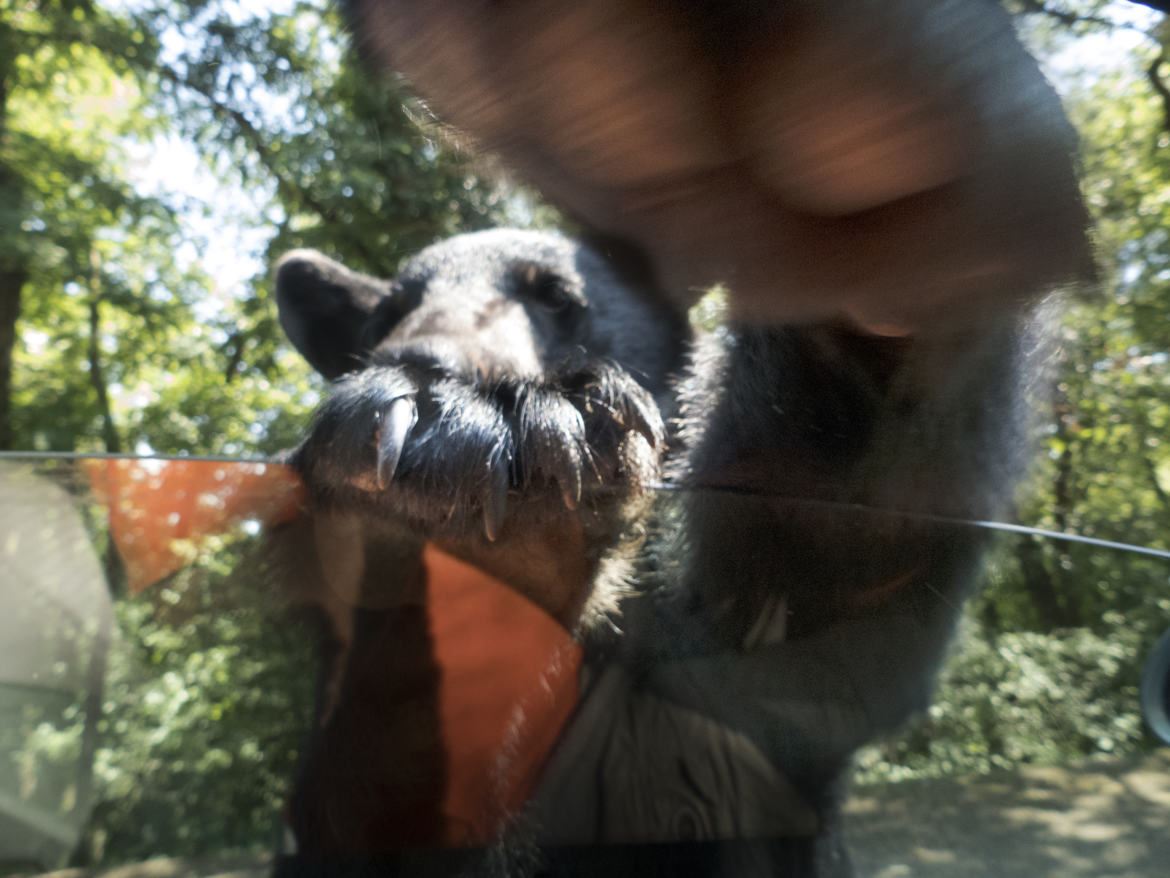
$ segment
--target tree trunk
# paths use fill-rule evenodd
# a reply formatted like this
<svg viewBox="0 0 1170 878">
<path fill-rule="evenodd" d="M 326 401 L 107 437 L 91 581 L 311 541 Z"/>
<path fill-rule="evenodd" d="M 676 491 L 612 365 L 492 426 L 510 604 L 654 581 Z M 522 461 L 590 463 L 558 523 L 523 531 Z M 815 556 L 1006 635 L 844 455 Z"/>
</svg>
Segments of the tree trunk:
<svg viewBox="0 0 1170 878">
<path fill-rule="evenodd" d="M 98 408 L 102 423 L 102 434 L 106 452 L 115 454 L 122 452 L 122 445 L 114 421 L 102 362 L 100 345 L 101 261 L 96 249 L 92 249 L 90 256 L 90 284 L 88 357 L 90 381 L 96 396 Z"/>
<path fill-rule="evenodd" d="M 9 269 L 0 267 L 0 451 L 13 448 L 14 434 L 11 413 L 12 363 L 17 334 L 16 327 L 20 312 L 22 288 L 27 281 L 27 272 L 20 267 Z"/>
<path fill-rule="evenodd" d="M 0 450 L 11 449 L 15 440 L 11 414 L 12 368 L 13 354 L 17 340 L 17 322 L 20 314 L 22 291 L 29 278 L 27 253 L 17 245 L 14 229 L 4 228 L 0 230 Z M 12 59 L 3 56 L 0 60 L 0 202 L 11 216 L 18 216 L 21 202 L 21 181 L 15 170 L 4 162 L 7 144 L 7 116 L 8 76 Z M 10 42 L 0 38 L 0 55 L 8 55 L 6 48 Z"/>
<path fill-rule="evenodd" d="M 1072 615 L 1060 598 L 1053 575 L 1044 561 L 1044 554 L 1035 538 L 1028 538 L 1020 541 L 1020 545 L 1017 555 L 1025 588 L 1037 617 L 1039 630 L 1046 632 L 1059 628 L 1073 626 Z"/>
<path fill-rule="evenodd" d="M 1058 382 L 1053 389 L 1053 417 L 1057 428 L 1054 436 L 1062 442 L 1062 449 L 1057 459 L 1052 488 L 1054 525 L 1058 531 L 1069 532 L 1075 479 L 1073 448 L 1075 437 L 1069 428 L 1069 419 L 1072 409 L 1065 391 Z M 1046 613 L 1055 611 L 1050 618 L 1056 623 L 1045 627 L 1075 627 L 1082 624 L 1080 608 L 1069 587 L 1069 576 L 1060 560 L 1050 569 L 1043 564 L 1043 555 L 1033 541 L 1029 546 L 1035 553 L 1031 560 L 1021 559 L 1024 565 L 1035 563 L 1045 572 L 1046 586 L 1024 571 L 1034 603 L 1039 597 Z M 1067 550 L 1067 544 L 1058 544 L 1063 557 Z M 1044 594 L 1044 590 L 1050 591 L 1052 595 Z"/>
<path fill-rule="evenodd" d="M 0 254 L 0 451 L 13 448 L 14 434 L 11 415 L 12 362 L 17 336 L 16 325 L 20 314 L 22 290 L 28 279 L 28 272 L 21 266 L 8 267 L 3 264 L 4 254 Z M 4 189 L 0 182 L 0 193 Z"/>
</svg>

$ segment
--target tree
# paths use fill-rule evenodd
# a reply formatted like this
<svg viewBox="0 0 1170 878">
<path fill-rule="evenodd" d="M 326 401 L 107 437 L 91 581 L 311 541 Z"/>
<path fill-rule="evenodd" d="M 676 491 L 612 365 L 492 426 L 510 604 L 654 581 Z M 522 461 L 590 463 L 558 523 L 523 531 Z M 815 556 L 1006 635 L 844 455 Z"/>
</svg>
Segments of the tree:
<svg viewBox="0 0 1170 878">
<path fill-rule="evenodd" d="M 1160 82 L 1167 33 L 1162 21 L 1150 21 L 1137 48 L 1115 68 L 1079 78 L 1068 105 L 1083 142 L 1083 188 L 1094 217 L 1100 284 L 1065 303 L 1058 328 L 1059 355 L 1038 389 L 1038 443 L 1043 453 L 1018 515 L 1021 521 L 1048 529 L 1160 549 L 1170 549 L 1170 451 L 1164 438 L 1170 426 L 1170 93 Z M 904 734 L 862 757 L 863 776 L 870 779 L 984 770 L 1035 761 L 1058 762 L 1098 753 L 1122 753 L 1154 743 L 1138 712 L 1137 687 L 1144 657 L 1170 618 L 1166 562 L 1144 555 L 1047 538 L 1013 537 L 1002 541 L 986 585 L 975 601 L 960 650 L 950 664 L 934 707 Z M 1035 14 L 1047 45 L 1059 51 L 1081 35 L 1108 33 L 1117 3 L 1017 3 Z"/>
<path fill-rule="evenodd" d="M 141 97 L 128 73 L 127 59 L 150 51 L 143 34 L 83 1 L 40 4 L 3 0 L 0 33 L 0 196 L 4 205 L 0 220 L 0 449 L 12 446 L 20 433 L 14 422 L 12 391 L 17 325 L 29 284 L 60 284 L 62 278 L 88 290 L 91 310 L 99 310 L 96 231 L 104 225 L 126 225 L 149 214 L 163 218 L 156 206 L 140 199 L 117 180 L 117 141 L 134 133 L 144 134 L 148 125 L 142 116 L 134 118 L 131 107 Z M 91 376 L 101 377 L 100 364 L 91 363 Z M 70 118 L 70 125 L 52 125 L 56 118 Z M 102 425 L 108 441 L 114 439 Z"/>
<path fill-rule="evenodd" d="M 291 246 L 315 246 L 375 274 L 393 274 L 401 257 L 453 232 L 490 225 L 512 208 L 511 194 L 486 183 L 428 132 L 423 107 L 407 103 L 395 85 L 368 81 L 346 47 L 334 11 L 324 1 L 287 3 L 280 13 L 256 15 L 236 2 L 144 2 L 112 12 L 96 0 L 0 0 L 0 447 L 92 451 L 261 453 L 291 446 L 301 434 L 316 396 L 308 371 L 281 339 L 264 263 Z M 140 859 L 156 853 L 209 853 L 229 847 L 270 849 L 307 713 L 313 674 L 305 633 L 275 615 L 276 603 L 257 602 L 254 585 L 273 576 L 237 571 L 249 551 L 237 534 L 206 545 L 198 560 L 138 600 L 125 597 L 112 576 L 123 646 L 111 659 L 96 770 L 97 807 L 78 862 Z M 229 194 L 227 211 L 199 193 L 146 185 L 140 158 L 149 151 L 188 149 L 205 155 L 200 182 Z M 21 750 L 32 762 L 74 752 L 80 706 L 58 725 L 34 722 Z M 227 285 L 204 254 L 215 248 L 214 235 L 233 237 L 240 256 L 261 263 L 245 284 Z M 92 516 L 95 544 L 104 547 L 116 572 L 101 512 Z"/>
<path fill-rule="evenodd" d="M 210 242 L 191 237 L 191 217 L 209 209 L 197 199 L 165 192 L 144 196 L 133 169 L 135 154 L 185 138 L 206 156 L 210 177 L 238 193 L 232 228 L 260 232 L 273 254 L 295 246 L 316 246 L 360 268 L 388 276 L 402 256 L 454 231 L 487 226 L 502 217 L 509 203 L 498 186 L 483 185 L 460 158 L 438 144 L 416 121 L 425 111 L 407 104 L 394 85 L 367 80 L 344 42 L 336 15 L 325 2 L 295 2 L 283 14 L 255 15 L 231 0 L 189 4 L 162 0 L 114 15 L 91 0 L 58 3 L 3 0 L 5 15 L 0 24 L 0 191 L 4 192 L 0 231 L 0 447 L 121 450 L 147 447 L 166 452 L 271 450 L 292 443 L 314 397 L 303 390 L 308 373 L 284 346 L 263 267 L 247 289 L 224 290 L 197 258 Z"/>
<path fill-rule="evenodd" d="M 227 453 L 271 452 L 296 442 L 320 389 L 279 333 L 266 267 L 282 250 L 310 245 L 367 272 L 389 276 L 401 258 L 442 236 L 516 217 L 512 193 L 484 181 L 434 133 L 426 111 L 394 83 L 369 81 L 348 49 L 334 11 L 324 0 L 290 0 L 275 13 L 256 14 L 233 0 L 148 0 L 112 11 L 96 0 L 0 0 L 0 448 Z M 310 671 L 299 630 L 271 626 L 228 574 L 245 553 L 242 543 L 228 539 L 142 601 L 121 600 L 117 609 L 128 647 L 114 659 L 98 776 L 101 797 L 87 854 L 109 860 L 269 845 L 298 739 Z M 1076 305 L 1062 324 L 1063 354 L 1038 415 L 1045 452 L 1021 520 L 1059 530 L 1170 548 L 1170 374 L 1170 90 L 1164 85 L 1166 32 L 1154 21 L 1132 71 L 1106 76 L 1071 104 L 1085 139 L 1086 192 L 1098 221 L 1103 290 Z M 1079 545 L 1027 538 L 1006 544 L 974 613 L 968 647 L 956 660 L 935 712 L 903 738 L 865 765 L 872 775 L 970 770 L 1139 746 L 1143 741 L 1131 696 L 1141 653 L 1170 615 L 1164 564 Z M 1102 1 L 1017 0 L 1014 4 L 1053 47 L 1116 27 L 1117 6 Z M 202 153 L 207 183 L 232 194 L 226 211 L 188 192 L 146 191 L 137 165 L 144 152 L 192 147 Z M 239 254 L 260 263 L 246 284 L 230 287 L 204 257 L 217 235 L 238 240 Z"/>
</svg>

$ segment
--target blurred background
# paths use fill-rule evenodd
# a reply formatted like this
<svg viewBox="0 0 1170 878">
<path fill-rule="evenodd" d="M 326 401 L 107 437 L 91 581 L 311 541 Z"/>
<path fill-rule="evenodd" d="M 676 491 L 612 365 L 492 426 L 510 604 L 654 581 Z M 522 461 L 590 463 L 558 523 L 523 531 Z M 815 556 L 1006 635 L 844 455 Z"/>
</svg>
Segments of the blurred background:
<svg viewBox="0 0 1170 878">
<path fill-rule="evenodd" d="M 559 217 L 535 196 L 477 165 L 440 138 L 427 110 L 398 86 L 366 79 L 326 0 L 275 0 L 269 3 L 138 0 L 0 0 L 0 450 L 259 457 L 294 445 L 324 387 L 282 339 L 268 268 L 287 249 L 312 246 L 362 271 L 389 277 L 403 257 L 448 234 L 496 225 L 556 227 Z M 74 564 L 52 548 L 70 582 L 92 563 L 99 586 L 79 598 L 97 620 L 109 609 L 118 636 L 91 627 L 58 669 L 63 700 L 4 696 L 30 683 L 0 649 L 0 810 L 14 839 L 31 826 L 29 814 L 75 814 L 40 854 L 5 864 L 0 823 L 0 870 L 272 849 L 307 710 L 309 663 L 297 634 L 230 596 L 228 577 L 249 528 L 215 545 L 144 598 L 132 596 L 88 477 L 48 460 L 34 476 L 52 481 L 58 494 L 21 493 L 24 475 L 0 478 L 0 504 L 25 516 L 61 508 L 95 550 Z M 1015 515 L 1019 523 L 1170 551 L 1170 28 L 1159 13 L 1134 3 L 1019 0 L 1008 4 L 1082 134 L 1083 188 L 1096 222 L 1102 285 L 1071 303 L 1061 322 L 1059 355 L 1037 412 L 1037 467 Z M 1158 743 L 1142 723 L 1137 696 L 1143 662 L 1170 619 L 1170 560 L 1031 536 L 1002 537 L 983 590 L 971 605 L 933 707 L 899 736 L 866 749 L 858 759 L 858 801 L 897 782 L 1018 773 L 1025 767 L 1142 764 Z M 87 651 L 101 655 L 106 684 L 99 702 L 86 701 Z M 708 300 L 695 318 L 708 323 L 720 309 Z M 1170 815 L 1170 786 L 1158 804 Z"/>
</svg>

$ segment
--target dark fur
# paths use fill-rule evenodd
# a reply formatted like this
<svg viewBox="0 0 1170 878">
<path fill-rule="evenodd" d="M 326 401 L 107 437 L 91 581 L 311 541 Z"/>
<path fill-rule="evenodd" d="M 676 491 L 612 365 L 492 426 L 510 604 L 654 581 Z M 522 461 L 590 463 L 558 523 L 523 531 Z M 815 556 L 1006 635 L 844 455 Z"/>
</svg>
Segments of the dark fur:
<svg viewBox="0 0 1170 878">
<path fill-rule="evenodd" d="M 328 616 L 319 724 L 312 736 L 289 811 L 303 864 L 316 856 L 437 846 L 440 824 L 437 810 L 445 780 L 434 702 L 438 671 L 432 660 L 418 558 L 424 538 L 506 579 L 575 631 L 595 630 L 602 615 L 614 615 L 630 581 L 634 554 L 643 541 L 647 483 L 658 480 L 665 436 L 656 396 L 669 405 L 672 373 L 681 367 L 689 333 L 686 321 L 620 281 L 596 253 L 557 236 L 522 232 L 484 232 L 434 246 L 408 262 L 393 283 L 359 276 L 317 254 L 301 251 L 285 256 L 276 273 L 282 324 L 304 354 L 336 383 L 292 461 L 304 474 L 315 515 L 299 542 L 309 546 L 303 568 L 320 571 L 313 589 Z M 393 473 L 377 474 L 379 438 L 394 402 L 408 398 L 418 420 L 407 429 Z"/>
<path fill-rule="evenodd" d="M 371 58 L 404 66 L 437 105 L 545 187 L 588 226 L 623 240 L 594 249 L 524 232 L 463 236 L 423 252 L 392 283 L 359 276 L 312 253 L 287 256 L 277 274 L 282 320 L 290 337 L 324 375 L 339 379 L 296 458 L 331 537 L 317 540 L 349 573 L 350 606 L 414 601 L 365 578 L 388 540 L 410 557 L 424 537 L 502 577 L 583 636 L 619 627 L 621 636 L 588 636 L 583 700 L 527 811 L 493 854 L 411 855 L 376 865 L 429 875 L 492 867 L 506 874 L 544 868 L 551 873 L 848 875 L 838 830 L 838 794 L 852 751 L 922 707 L 985 544 L 981 531 L 945 521 L 1001 513 L 1021 473 L 1021 427 L 1037 291 L 1084 265 L 1083 222 L 1060 108 L 992 4 L 900 0 L 883 4 L 630 3 L 438 5 L 353 0 L 346 5 Z M 366 854 L 433 844 L 434 823 L 402 818 L 391 801 L 412 785 L 400 754 L 425 750 L 428 673 L 425 637 L 407 675 L 420 694 L 414 721 L 390 707 L 404 670 L 382 655 L 401 617 L 381 616 L 381 627 L 345 620 L 328 705 L 295 800 L 302 856 L 287 869 L 349 868 L 314 856 Z M 906 99 L 917 113 L 970 136 L 969 165 L 929 190 L 880 193 L 889 203 L 866 204 L 788 161 L 781 122 L 800 97 L 798 73 L 774 67 L 804 42 L 827 49 L 807 55 L 812 86 L 836 76 L 835 54 L 877 42 L 856 86 L 924 83 Z M 732 280 L 735 321 L 691 345 L 683 311 L 697 282 Z M 415 417 L 391 478 L 376 477 L 383 427 Z M 420 802 L 442 788 L 441 772 L 425 757 Z M 843 166 L 858 190 L 867 189 L 864 153 Z M 947 141 L 929 127 L 908 134 L 907 149 Z M 648 504 L 643 486 L 662 477 L 670 487 Z M 341 802 L 350 810 L 341 822 L 318 817 Z M 352 823 L 375 826 L 373 833 L 345 834 Z M 380 782 L 372 798 L 350 795 Z"/>
<path fill-rule="evenodd" d="M 689 334 L 685 319 L 655 301 L 652 291 L 627 287 L 594 251 L 556 236 L 517 232 L 487 232 L 452 239 L 409 260 L 393 284 L 360 277 L 316 254 L 301 252 L 286 255 L 276 273 L 282 323 L 310 360 L 316 364 L 349 361 L 356 370 L 339 378 L 296 457 L 319 507 L 386 518 L 477 560 L 485 547 L 491 555 L 506 555 L 528 532 L 571 517 L 583 526 L 595 562 L 611 551 L 636 514 L 629 505 L 657 475 L 665 433 L 658 403 L 670 405 L 670 377 L 681 367 Z M 378 485 L 376 454 L 383 418 L 395 399 L 411 399 L 417 416 L 392 476 Z M 607 588 L 590 587 L 586 595 L 532 596 L 571 628 L 579 617 L 615 610 L 620 571 L 613 570 Z M 341 327 L 324 315 L 365 313 L 361 328 Z M 380 297 L 363 300 L 367 290 L 381 290 Z"/>
<path fill-rule="evenodd" d="M 351 602 L 327 718 L 311 747 L 292 812 L 303 854 L 375 852 L 435 843 L 434 806 L 443 786 L 425 622 L 409 569 L 424 537 L 492 570 L 508 571 L 510 554 L 532 554 L 528 532 L 572 519 L 584 527 L 585 576 L 535 584 L 527 592 L 569 627 L 594 630 L 601 615 L 615 612 L 633 571 L 640 586 L 617 618 L 625 636 L 595 652 L 597 674 L 624 667 L 611 713 L 678 728 L 677 759 L 706 763 L 705 746 L 730 731 L 750 742 L 777 770 L 774 795 L 793 800 L 769 826 L 805 839 L 735 856 L 833 859 L 835 838 L 813 833 L 833 823 L 832 792 L 852 750 L 921 706 L 983 546 L 979 531 L 854 508 L 983 517 L 996 511 L 1017 464 L 1016 401 L 1021 386 L 1018 319 L 934 346 L 878 339 L 835 324 L 794 329 L 728 329 L 685 352 L 686 324 L 653 306 L 653 290 L 624 286 L 592 251 L 551 235 L 496 231 L 457 238 L 420 254 L 392 284 L 365 280 L 310 252 L 286 256 L 276 274 L 283 323 L 312 361 L 365 364 L 339 379 L 296 457 L 321 518 L 317 541 L 325 567 L 362 558 Z M 532 817 L 555 842 L 594 838 L 565 804 L 573 800 L 626 801 L 622 772 L 592 771 L 594 790 L 572 772 L 635 758 L 615 748 L 613 731 L 597 731 L 574 751 L 568 780 L 555 763 Z M 417 399 L 417 415 L 392 478 L 377 484 L 375 455 L 382 412 L 403 395 Z M 658 453 L 667 447 L 667 479 L 687 492 L 660 500 L 655 535 L 634 567 L 628 566 L 648 520 L 641 485 L 658 477 Z M 368 312 L 360 331 L 339 330 L 321 314 L 340 305 Z M 489 541 L 483 519 L 501 490 L 506 510 Z M 630 773 L 627 783 L 672 785 L 677 764 L 660 776 Z M 672 836 L 652 826 L 617 839 L 662 842 Z M 671 438 L 664 439 L 655 401 L 677 415 Z M 727 817 L 733 835 L 747 817 Z M 701 716 L 707 731 L 685 731 Z"/>
</svg>

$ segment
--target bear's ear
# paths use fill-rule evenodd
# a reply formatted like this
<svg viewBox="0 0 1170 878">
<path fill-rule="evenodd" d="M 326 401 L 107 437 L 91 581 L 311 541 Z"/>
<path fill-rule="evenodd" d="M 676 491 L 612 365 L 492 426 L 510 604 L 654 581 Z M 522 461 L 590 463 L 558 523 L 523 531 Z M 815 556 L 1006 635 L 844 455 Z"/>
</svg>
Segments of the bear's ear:
<svg viewBox="0 0 1170 878">
<path fill-rule="evenodd" d="M 275 284 L 280 323 L 290 341 L 313 367 L 327 379 L 334 379 L 361 366 L 363 328 L 381 301 L 391 294 L 391 283 L 357 273 L 315 251 L 295 250 L 283 256 L 275 268 Z"/>
</svg>

